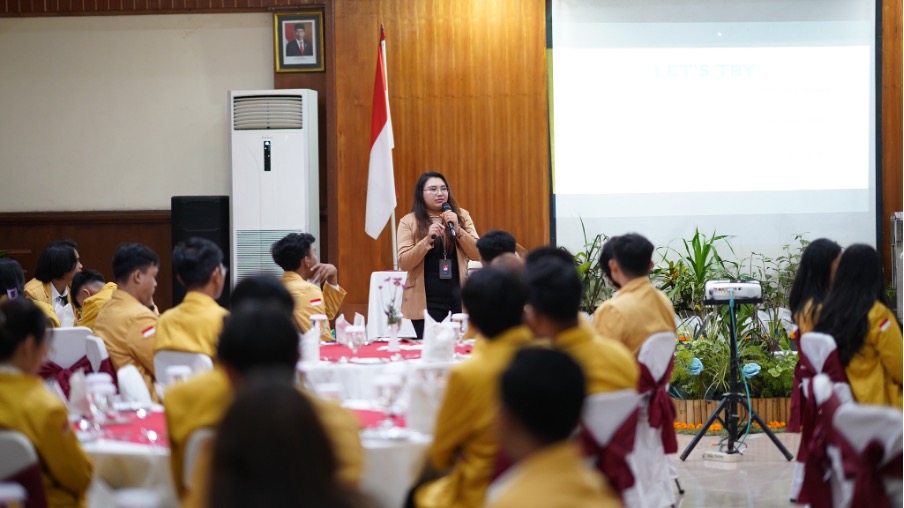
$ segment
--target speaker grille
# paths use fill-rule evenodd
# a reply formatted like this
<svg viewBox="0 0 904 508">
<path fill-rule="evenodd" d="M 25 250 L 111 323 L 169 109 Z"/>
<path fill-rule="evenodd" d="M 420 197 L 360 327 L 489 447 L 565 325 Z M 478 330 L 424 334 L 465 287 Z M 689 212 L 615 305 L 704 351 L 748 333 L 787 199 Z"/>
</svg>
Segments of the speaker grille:
<svg viewBox="0 0 904 508">
<path fill-rule="evenodd" d="M 263 96 L 246 96 L 233 98 L 233 130 L 292 129 L 300 129 L 304 126 L 302 120 L 303 114 L 302 99 L 300 95 L 289 96 L 283 95 L 272 96 L 267 95 Z"/>
<path fill-rule="evenodd" d="M 282 274 L 283 270 L 273 262 L 270 250 L 272 244 L 290 233 L 297 233 L 297 230 L 237 230 L 236 235 L 236 257 L 237 265 L 234 269 L 236 283 L 246 276 L 262 273 L 270 273 L 278 276 Z"/>
</svg>

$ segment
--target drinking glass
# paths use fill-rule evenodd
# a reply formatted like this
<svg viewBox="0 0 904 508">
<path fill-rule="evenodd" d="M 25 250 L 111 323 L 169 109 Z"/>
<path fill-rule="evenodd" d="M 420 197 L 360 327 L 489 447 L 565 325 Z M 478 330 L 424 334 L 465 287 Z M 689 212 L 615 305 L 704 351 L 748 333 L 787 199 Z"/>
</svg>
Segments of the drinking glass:
<svg viewBox="0 0 904 508">
<path fill-rule="evenodd" d="M 347 346 L 351 349 L 353 357 L 357 357 L 357 353 L 360 348 L 366 344 L 366 339 L 365 328 L 362 326 L 348 326 L 346 329 L 346 336 Z"/>
<path fill-rule="evenodd" d="M 457 313 L 452 315 L 452 321 L 460 324 L 458 344 L 459 346 L 463 345 L 464 336 L 467 333 L 469 321 L 469 315 L 466 313 Z"/>
<path fill-rule="evenodd" d="M 380 423 L 378 427 L 383 437 L 392 438 L 397 438 L 401 436 L 403 430 L 396 425 L 393 417 L 396 413 L 396 406 L 403 387 L 403 380 L 401 376 L 397 375 L 384 374 L 375 378 L 374 383 L 376 390 L 378 404 L 385 414 L 385 418 Z"/>
<path fill-rule="evenodd" d="M 112 417 L 113 402 L 116 392 L 115 386 L 111 383 L 94 383 L 88 387 L 88 402 L 93 421 L 94 431 L 99 434 L 103 434 L 101 427 Z"/>
</svg>

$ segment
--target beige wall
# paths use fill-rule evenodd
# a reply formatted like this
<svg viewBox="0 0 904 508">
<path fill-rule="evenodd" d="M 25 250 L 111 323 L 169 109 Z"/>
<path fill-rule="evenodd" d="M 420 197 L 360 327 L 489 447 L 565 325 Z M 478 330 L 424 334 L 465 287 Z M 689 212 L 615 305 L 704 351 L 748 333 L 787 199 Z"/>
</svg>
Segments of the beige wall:
<svg viewBox="0 0 904 508">
<path fill-rule="evenodd" d="M 171 195 L 229 194 L 230 168 L 228 118 L 228 91 L 232 89 L 269 89 L 273 87 L 272 14 L 239 14 L 171 15 L 34 18 L 0 18 L 0 212 L 86 210 L 169 209 Z"/>
</svg>

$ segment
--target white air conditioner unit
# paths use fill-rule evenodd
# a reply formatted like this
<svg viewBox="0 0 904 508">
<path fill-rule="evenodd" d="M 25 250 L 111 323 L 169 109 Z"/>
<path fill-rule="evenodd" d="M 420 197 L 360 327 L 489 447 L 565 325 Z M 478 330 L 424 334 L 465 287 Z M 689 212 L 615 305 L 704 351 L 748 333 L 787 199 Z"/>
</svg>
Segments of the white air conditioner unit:
<svg viewBox="0 0 904 508">
<path fill-rule="evenodd" d="M 232 269 L 236 283 L 248 275 L 264 272 L 281 274 L 282 270 L 272 261 L 270 250 L 271 244 L 290 233 L 309 232 L 319 240 L 319 183 L 317 91 L 302 89 L 230 91 L 230 115 L 232 178 L 231 210 L 232 234 Z"/>
</svg>

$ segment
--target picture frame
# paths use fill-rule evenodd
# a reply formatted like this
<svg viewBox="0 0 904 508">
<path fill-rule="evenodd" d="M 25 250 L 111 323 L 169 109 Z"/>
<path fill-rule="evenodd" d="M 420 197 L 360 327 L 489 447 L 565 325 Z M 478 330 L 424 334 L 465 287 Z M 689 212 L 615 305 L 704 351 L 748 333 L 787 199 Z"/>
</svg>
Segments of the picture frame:
<svg viewBox="0 0 904 508">
<path fill-rule="evenodd" d="M 292 13 L 274 13 L 274 55 L 275 69 L 277 73 L 296 72 L 324 72 L 324 53 L 323 12 L 294 12 Z"/>
</svg>

